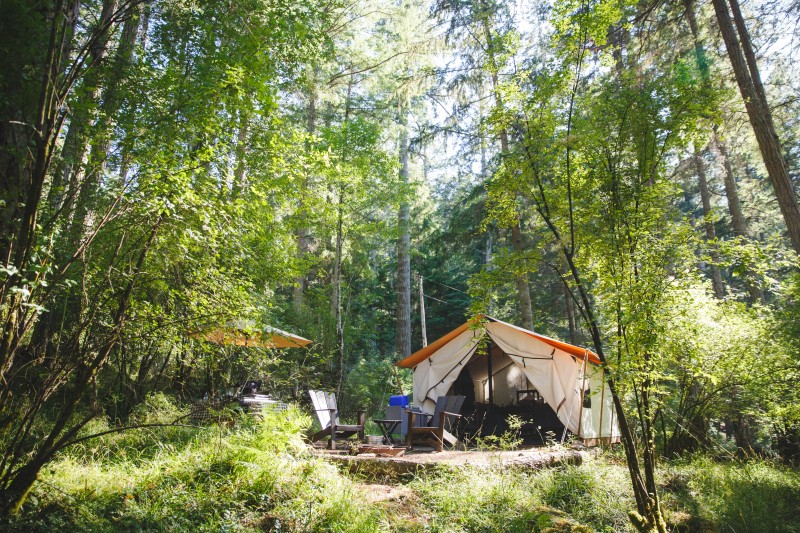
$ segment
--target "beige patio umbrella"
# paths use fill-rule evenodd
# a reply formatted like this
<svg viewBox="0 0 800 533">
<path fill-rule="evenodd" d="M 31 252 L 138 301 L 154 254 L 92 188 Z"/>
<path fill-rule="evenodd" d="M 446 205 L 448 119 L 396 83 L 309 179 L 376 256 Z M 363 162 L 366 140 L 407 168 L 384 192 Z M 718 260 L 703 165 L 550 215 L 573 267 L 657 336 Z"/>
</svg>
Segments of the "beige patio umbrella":
<svg viewBox="0 0 800 533">
<path fill-rule="evenodd" d="M 222 345 L 265 348 L 291 348 L 304 347 L 313 341 L 268 325 L 261 328 L 256 327 L 254 322 L 248 321 L 231 321 L 226 326 L 190 333 L 191 337 Z"/>
</svg>

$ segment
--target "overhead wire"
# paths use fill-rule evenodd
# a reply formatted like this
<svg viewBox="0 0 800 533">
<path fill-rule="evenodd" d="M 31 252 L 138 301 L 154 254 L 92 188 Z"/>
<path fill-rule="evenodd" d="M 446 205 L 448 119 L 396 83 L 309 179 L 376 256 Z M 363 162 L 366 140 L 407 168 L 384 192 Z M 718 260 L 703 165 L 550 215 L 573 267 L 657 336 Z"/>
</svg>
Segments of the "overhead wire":
<svg viewBox="0 0 800 533">
<path fill-rule="evenodd" d="M 443 283 L 437 282 L 437 281 L 426 278 L 425 281 L 427 283 L 433 283 L 447 288 L 463 294 L 468 294 L 467 292 L 448 285 Z"/>
<path fill-rule="evenodd" d="M 422 293 L 424 297 L 432 299 L 442 303 L 450 303 L 448 302 L 440 299 L 427 294 Z"/>
</svg>

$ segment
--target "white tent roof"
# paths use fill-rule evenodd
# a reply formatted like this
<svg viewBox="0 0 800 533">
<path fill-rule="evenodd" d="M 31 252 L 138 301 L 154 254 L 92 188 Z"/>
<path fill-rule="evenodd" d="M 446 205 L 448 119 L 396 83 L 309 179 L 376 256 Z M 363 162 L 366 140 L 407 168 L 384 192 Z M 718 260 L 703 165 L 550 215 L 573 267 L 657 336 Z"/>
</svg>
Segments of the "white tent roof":
<svg viewBox="0 0 800 533">
<path fill-rule="evenodd" d="M 602 379 L 602 373 L 597 356 L 589 350 L 555 340 L 490 317 L 484 317 L 482 321 L 465 324 L 400 362 L 397 366 L 414 368 L 414 403 L 431 413 L 439 397 L 446 394 L 461 372 L 473 357 L 482 339 L 487 335 L 519 368 L 548 405 L 554 410 L 559 419 L 570 431 L 586 441 L 605 440 L 618 440 L 619 432 L 613 413 L 611 394 Z M 591 400 L 583 402 L 587 395 Z"/>
</svg>

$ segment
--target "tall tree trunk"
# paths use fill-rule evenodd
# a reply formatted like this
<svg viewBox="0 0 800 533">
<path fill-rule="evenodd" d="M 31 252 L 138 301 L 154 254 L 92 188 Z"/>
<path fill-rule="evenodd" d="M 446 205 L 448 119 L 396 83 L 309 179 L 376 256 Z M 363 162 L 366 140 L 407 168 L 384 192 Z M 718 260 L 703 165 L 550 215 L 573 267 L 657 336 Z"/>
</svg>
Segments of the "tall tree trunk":
<svg viewBox="0 0 800 533">
<path fill-rule="evenodd" d="M 336 386 L 337 397 L 340 397 L 343 385 L 345 370 L 344 337 L 343 331 L 341 287 L 342 276 L 341 272 L 342 262 L 343 225 L 344 194 L 340 184 L 340 190 L 338 200 L 336 234 L 335 257 L 333 277 L 333 292 L 332 303 L 335 327 L 337 362 L 337 388 Z"/>
<path fill-rule="evenodd" d="M 750 429 L 750 424 L 749 417 L 740 411 L 736 414 L 736 418 L 734 430 L 734 436 L 739 454 L 745 456 L 752 454 L 753 441 Z"/>
<path fill-rule="evenodd" d="M 87 135 L 89 125 L 88 106 L 87 97 L 93 101 L 99 94 L 95 91 L 83 93 L 79 97 L 83 101 L 76 105 L 76 110 L 70 120 L 70 124 L 62 147 L 60 160 L 56 167 L 48 193 L 48 203 L 53 212 L 63 209 L 69 222 L 74 203 L 81 180 L 82 171 L 86 164 L 89 146 Z"/>
<path fill-rule="evenodd" d="M 720 142 L 715 125 L 712 134 L 712 143 L 722 164 L 723 169 L 724 185 L 725 192 L 731 218 L 733 231 L 737 237 L 746 238 L 750 237 L 748 226 L 743 213 L 737 185 L 730 158 L 724 143 Z M 748 269 L 748 278 L 745 282 L 752 303 L 758 302 L 762 304 L 766 303 L 764 293 L 760 286 L 753 280 L 754 276 Z"/>
<path fill-rule="evenodd" d="M 703 45 L 700 39 L 698 26 L 694 11 L 694 0 L 684 0 L 685 11 L 694 42 L 696 64 L 702 75 L 704 82 L 708 82 L 709 71 L 709 67 Z"/>
<path fill-rule="evenodd" d="M 398 228 L 399 234 L 397 242 L 397 314 L 396 337 L 396 352 L 402 360 L 411 354 L 411 308 L 410 285 L 410 208 L 408 202 L 404 200 L 400 206 L 398 218 Z M 400 169 L 399 174 L 401 185 L 406 190 L 409 180 L 409 142 L 408 135 L 406 109 L 401 109 L 401 132 L 399 149 Z"/>
<path fill-rule="evenodd" d="M 729 155 L 726 146 L 719 139 L 716 127 L 713 127 L 712 142 L 723 168 L 724 188 L 731 218 L 734 235 L 747 238 L 749 235 L 748 225 L 744 216 L 738 191 L 738 188 Z"/>
<path fill-rule="evenodd" d="M 725 0 L 712 0 L 715 9 L 717 21 L 725 43 L 737 82 L 771 182 L 783 216 L 794 251 L 800 253 L 800 208 L 792 184 L 760 77 L 749 35 L 743 21 L 737 0 L 728 0 L 732 9 L 738 31 L 738 37 L 731 20 L 730 12 Z"/>
<path fill-rule="evenodd" d="M 533 330 L 533 317 L 530 290 L 527 274 L 523 273 L 515 275 L 519 308 L 522 327 L 529 330 Z M 492 35 L 488 17 L 484 16 L 482 23 L 487 46 L 487 57 L 495 104 L 499 110 L 504 107 L 502 96 L 500 92 L 498 76 L 498 68 L 494 52 Z M 514 250 L 518 255 L 525 251 L 524 241 L 521 229 L 521 222 L 519 218 L 511 225 L 511 242 Z M 503 128 L 499 133 L 501 148 L 501 157 L 508 155 L 510 151 L 508 133 L 507 129 Z"/>
<path fill-rule="evenodd" d="M 719 142 L 716 123 L 712 128 L 712 142 L 723 164 L 725 191 L 733 226 L 734 234 L 740 237 L 747 238 L 749 234 L 742 210 L 737 188 L 730 161 L 725 146 Z M 709 70 L 704 48 L 700 40 L 698 26 L 694 12 L 693 0 L 684 0 L 687 17 L 695 45 L 695 56 L 697 65 L 703 76 L 704 80 L 708 80 Z M 763 292 L 754 281 L 754 276 L 748 271 L 748 278 L 745 282 L 752 303 L 758 302 L 765 303 Z"/>
<path fill-rule="evenodd" d="M 485 134 L 483 128 L 479 128 L 480 156 L 480 175 L 481 181 L 485 183 L 488 179 L 487 148 Z M 491 224 L 486 224 L 486 237 L 484 253 L 484 267 L 488 271 L 495 269 L 492 264 L 493 252 L 493 228 Z M 484 111 L 484 84 L 482 78 L 478 83 L 478 110 L 480 123 L 483 123 L 485 114 Z M 494 298 L 491 290 L 487 297 L 488 300 L 486 310 L 489 315 L 493 315 L 494 303 Z"/>
<path fill-rule="evenodd" d="M 522 325 L 522 327 L 529 330 L 533 330 L 533 318 L 532 307 L 528 277 L 526 273 L 516 275 L 516 282 Z M 513 247 L 515 252 L 520 253 L 525 250 L 519 219 L 511 226 L 511 238 Z"/>
<path fill-rule="evenodd" d="M 703 210 L 704 219 L 703 223 L 707 240 L 710 246 L 710 254 L 712 262 L 710 266 L 713 290 L 715 295 L 718 299 L 724 299 L 724 289 L 721 274 L 717 265 L 719 262 L 719 255 L 717 251 L 716 236 L 713 220 L 713 214 L 711 206 L 710 196 L 704 164 L 701 156 L 695 147 L 693 159 L 698 178 L 698 182 Z"/>
<path fill-rule="evenodd" d="M 487 225 L 485 246 L 484 253 L 484 268 L 488 271 L 494 270 L 494 265 L 492 264 L 493 250 L 493 235 L 491 226 Z M 487 314 L 492 315 L 494 310 L 494 298 L 491 292 L 487 296 Z"/>
<path fill-rule="evenodd" d="M 117 114 L 122 103 L 119 86 L 128 69 L 132 57 L 139 20 L 138 13 L 126 20 L 118 47 L 111 62 L 112 68 L 107 79 L 101 80 L 93 70 L 87 77 L 92 88 L 90 96 L 92 108 L 97 107 L 99 112 L 95 120 L 86 123 L 83 127 L 91 131 L 91 138 L 86 138 L 87 144 L 81 148 L 86 157 L 73 172 L 71 181 L 66 184 L 68 188 L 67 196 L 75 205 L 73 216 L 68 227 L 69 242 L 67 254 L 71 254 L 79 245 L 83 238 L 90 230 L 96 209 L 96 197 L 107 161 L 111 145 L 111 138 Z M 108 50 L 108 36 L 92 48 L 92 60 L 105 62 Z M 103 0 L 103 18 L 110 16 L 116 8 L 117 0 Z"/>
<path fill-rule="evenodd" d="M 344 336 L 342 314 L 342 299 L 341 295 L 342 289 L 342 256 L 345 188 L 345 184 L 340 180 L 339 185 L 336 234 L 335 256 L 332 303 L 335 327 L 337 362 L 337 380 L 336 395 L 340 397 L 343 386 L 345 373 L 345 363 Z M 344 125 L 349 122 L 351 98 L 354 81 L 352 74 L 349 78 L 345 102 Z"/>
<path fill-rule="evenodd" d="M 302 268 L 302 264 L 303 260 L 309 251 L 310 243 L 310 231 L 308 226 L 301 221 L 296 234 L 297 256 Z M 316 129 L 317 112 L 316 107 L 317 93 L 315 87 L 315 81 L 312 79 L 309 97 L 307 117 L 306 131 L 309 136 L 313 136 Z M 301 272 L 295 279 L 293 291 L 293 307 L 294 311 L 299 313 L 302 308 L 304 293 L 307 282 L 305 273 Z M 310 176 L 305 176 L 304 190 L 308 191 L 311 184 Z M 311 149 L 310 140 L 307 144 L 307 150 Z M 301 216 L 305 217 L 305 213 L 301 212 Z"/>
<path fill-rule="evenodd" d="M 577 338 L 574 303 L 566 281 L 563 279 L 561 283 L 562 287 L 562 292 L 565 302 L 565 306 L 568 323 L 570 344 L 576 345 L 578 341 Z"/>
</svg>

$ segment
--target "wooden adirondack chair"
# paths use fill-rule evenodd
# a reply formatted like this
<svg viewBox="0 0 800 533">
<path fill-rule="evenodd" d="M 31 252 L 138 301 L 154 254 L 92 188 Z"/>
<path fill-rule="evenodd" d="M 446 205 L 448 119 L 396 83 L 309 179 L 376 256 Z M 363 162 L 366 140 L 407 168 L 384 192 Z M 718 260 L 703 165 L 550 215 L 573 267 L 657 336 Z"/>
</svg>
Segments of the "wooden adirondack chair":
<svg viewBox="0 0 800 533">
<path fill-rule="evenodd" d="M 406 439 L 406 446 L 412 448 L 416 436 L 420 439 L 426 438 L 435 440 L 436 451 L 442 451 L 444 441 L 454 447 L 459 441 L 451 432 L 453 425 L 453 421 L 461 417 L 460 412 L 465 396 L 441 396 L 437 401 L 433 415 L 418 413 L 408 410 L 408 431 Z M 431 417 L 424 423 L 417 422 L 418 418 Z"/>
<path fill-rule="evenodd" d="M 329 449 L 336 449 L 336 438 L 347 438 L 358 433 L 359 439 L 364 440 L 365 410 L 353 411 L 357 414 L 358 424 L 349 425 L 341 424 L 339 417 L 340 412 L 337 407 L 336 398 L 334 393 L 327 393 L 323 391 L 309 390 L 310 397 L 322 429 L 316 433 L 311 438 L 312 442 L 318 441 L 329 435 L 331 437 L 328 445 Z"/>
</svg>

